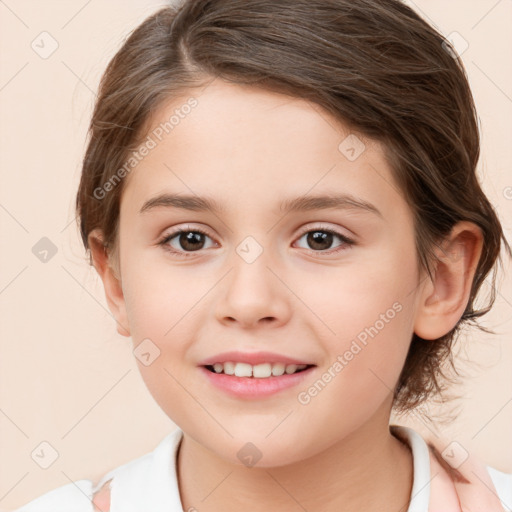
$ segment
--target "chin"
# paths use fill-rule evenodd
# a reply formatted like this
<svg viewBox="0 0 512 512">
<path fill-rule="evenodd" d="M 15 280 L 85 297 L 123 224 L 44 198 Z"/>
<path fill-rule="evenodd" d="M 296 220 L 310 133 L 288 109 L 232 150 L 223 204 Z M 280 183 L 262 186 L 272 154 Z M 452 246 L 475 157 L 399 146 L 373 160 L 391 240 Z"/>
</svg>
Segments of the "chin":
<svg viewBox="0 0 512 512">
<path fill-rule="evenodd" d="M 268 438 L 256 438 L 248 432 L 247 435 L 238 435 L 233 438 L 210 447 L 217 455 L 231 464 L 253 468 L 269 468 L 289 465 L 299 462 L 308 456 L 301 451 L 300 437 L 294 438 L 289 436 L 284 432 L 275 433 L 275 438 L 272 438 L 273 434 Z M 283 443 L 283 439 L 288 439 L 287 443 Z"/>
</svg>

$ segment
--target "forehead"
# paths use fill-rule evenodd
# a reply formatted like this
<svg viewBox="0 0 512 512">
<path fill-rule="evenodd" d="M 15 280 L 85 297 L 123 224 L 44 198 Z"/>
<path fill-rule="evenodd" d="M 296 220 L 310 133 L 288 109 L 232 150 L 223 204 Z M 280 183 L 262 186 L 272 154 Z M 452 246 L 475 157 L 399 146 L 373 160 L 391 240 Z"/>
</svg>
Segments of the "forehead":
<svg viewBox="0 0 512 512">
<path fill-rule="evenodd" d="M 317 105 L 305 100 L 249 86 L 242 86 L 217 80 L 202 89 L 195 89 L 166 102 L 153 114 L 151 126 L 145 141 L 150 148 L 127 177 L 122 201 L 139 207 L 152 195 L 166 190 L 189 195 L 212 196 L 223 205 L 253 202 L 268 205 L 289 197 L 300 196 L 311 193 L 349 192 L 381 203 L 400 194 L 394 181 L 383 148 L 378 142 L 369 140 L 351 132 L 348 128 Z"/>
</svg>

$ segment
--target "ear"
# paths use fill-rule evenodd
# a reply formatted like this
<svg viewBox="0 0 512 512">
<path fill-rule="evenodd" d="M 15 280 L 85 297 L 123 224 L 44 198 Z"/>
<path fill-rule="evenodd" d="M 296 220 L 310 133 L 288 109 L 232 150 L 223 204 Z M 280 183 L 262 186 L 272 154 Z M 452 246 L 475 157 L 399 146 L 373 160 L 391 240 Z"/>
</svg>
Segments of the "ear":
<svg viewBox="0 0 512 512">
<path fill-rule="evenodd" d="M 464 221 L 456 224 L 450 234 L 436 252 L 438 260 L 433 275 L 433 280 L 428 279 L 427 283 L 422 289 L 414 326 L 414 332 L 420 337 L 427 340 L 437 339 L 451 331 L 455 326 L 464 312 L 468 302 L 475 273 L 483 247 L 483 236 L 479 227 L 471 222 Z"/>
<path fill-rule="evenodd" d="M 117 324 L 117 332 L 123 336 L 130 337 L 124 297 L 121 282 L 115 271 L 116 265 L 104 244 L 103 239 L 103 234 L 99 229 L 95 229 L 89 234 L 88 239 L 93 265 L 103 281 L 107 303 L 110 310 Z"/>
</svg>

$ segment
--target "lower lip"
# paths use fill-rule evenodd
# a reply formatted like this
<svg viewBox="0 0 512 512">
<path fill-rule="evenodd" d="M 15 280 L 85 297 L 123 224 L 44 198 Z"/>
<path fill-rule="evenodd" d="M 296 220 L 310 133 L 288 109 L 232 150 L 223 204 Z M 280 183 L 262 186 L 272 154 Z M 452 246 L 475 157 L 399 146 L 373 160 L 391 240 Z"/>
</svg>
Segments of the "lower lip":
<svg viewBox="0 0 512 512">
<path fill-rule="evenodd" d="M 273 395 L 279 392 L 296 386 L 309 376 L 316 367 L 312 366 L 300 372 L 292 374 L 284 374 L 281 376 L 273 376 L 266 378 L 242 377 L 238 377 L 221 373 L 218 374 L 210 371 L 204 367 L 199 368 L 206 376 L 214 386 L 237 398 L 256 399 Z"/>
</svg>

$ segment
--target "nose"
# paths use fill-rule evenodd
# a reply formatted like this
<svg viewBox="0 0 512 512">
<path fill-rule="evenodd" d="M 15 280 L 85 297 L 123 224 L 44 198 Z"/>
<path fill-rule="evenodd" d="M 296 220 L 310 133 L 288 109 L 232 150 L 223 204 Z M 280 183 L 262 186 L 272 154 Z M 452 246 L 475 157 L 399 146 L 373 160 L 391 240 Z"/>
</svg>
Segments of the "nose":
<svg viewBox="0 0 512 512">
<path fill-rule="evenodd" d="M 257 260 L 251 263 L 245 261 L 237 255 L 233 260 L 234 265 L 222 284 L 220 297 L 216 304 L 216 317 L 219 322 L 228 325 L 236 324 L 244 328 L 253 328 L 265 325 L 280 326 L 288 322 L 291 314 L 291 304 L 292 294 L 279 276 L 279 272 L 270 266 L 268 260 L 262 253 Z"/>
</svg>

